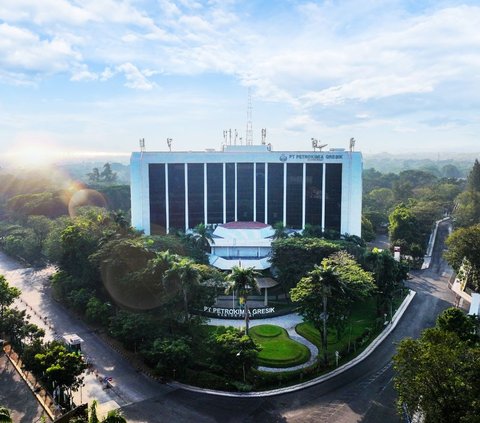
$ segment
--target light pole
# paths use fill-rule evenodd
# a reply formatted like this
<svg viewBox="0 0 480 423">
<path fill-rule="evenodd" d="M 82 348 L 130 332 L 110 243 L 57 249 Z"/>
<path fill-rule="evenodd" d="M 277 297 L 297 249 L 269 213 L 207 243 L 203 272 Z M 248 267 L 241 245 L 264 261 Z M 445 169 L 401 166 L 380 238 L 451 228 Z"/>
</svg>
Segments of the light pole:
<svg viewBox="0 0 480 423">
<path fill-rule="evenodd" d="M 242 361 L 243 378 L 243 382 L 246 383 L 246 379 L 245 364 L 243 360 Z M 236 356 L 241 358 L 242 356 L 243 350 L 239 351 L 236 355 Z"/>
</svg>

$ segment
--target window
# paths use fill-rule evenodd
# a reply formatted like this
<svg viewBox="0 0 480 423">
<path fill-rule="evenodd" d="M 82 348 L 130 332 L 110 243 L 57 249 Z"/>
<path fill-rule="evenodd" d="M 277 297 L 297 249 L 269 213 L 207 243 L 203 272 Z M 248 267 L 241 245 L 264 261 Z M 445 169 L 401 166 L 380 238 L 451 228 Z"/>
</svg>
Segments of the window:
<svg viewBox="0 0 480 423">
<path fill-rule="evenodd" d="M 253 163 L 237 163 L 237 217 L 238 221 L 253 221 L 253 176 Z"/>
<path fill-rule="evenodd" d="M 165 164 L 149 164 L 149 188 L 150 210 L 150 230 L 151 234 L 164 234 L 166 231 L 166 200 L 165 177 Z"/>
<path fill-rule="evenodd" d="M 168 164 L 168 181 L 169 203 L 169 225 L 171 229 L 178 229 L 185 230 L 185 175 L 184 164 Z"/>
<path fill-rule="evenodd" d="M 204 164 L 188 164 L 188 211 L 189 227 L 193 228 L 199 224 L 204 222 Z"/>
<path fill-rule="evenodd" d="M 272 225 L 278 222 L 283 222 L 283 181 L 284 167 L 283 163 L 269 163 L 268 168 L 268 223 Z"/>
</svg>

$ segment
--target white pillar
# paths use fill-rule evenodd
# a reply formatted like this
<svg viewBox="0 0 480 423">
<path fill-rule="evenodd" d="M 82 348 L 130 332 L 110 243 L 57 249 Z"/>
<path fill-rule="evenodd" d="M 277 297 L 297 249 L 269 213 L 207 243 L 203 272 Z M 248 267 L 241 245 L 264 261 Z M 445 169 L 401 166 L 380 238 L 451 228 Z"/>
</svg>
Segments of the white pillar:
<svg viewBox="0 0 480 423">
<path fill-rule="evenodd" d="M 268 220 L 268 163 L 265 163 L 265 184 L 264 182 L 265 188 L 265 205 L 264 209 L 265 209 L 264 223 L 268 224 L 269 223 Z"/>
<path fill-rule="evenodd" d="M 302 229 L 306 228 L 305 227 L 306 219 L 306 163 L 303 163 L 303 167 L 302 186 Z"/>
<path fill-rule="evenodd" d="M 322 204 L 321 202 L 322 211 L 321 228 L 323 233 L 325 230 L 325 197 L 326 177 L 326 162 L 321 165 L 323 166 L 322 173 Z"/>
<path fill-rule="evenodd" d="M 186 162 L 184 165 L 184 171 L 185 199 L 185 230 L 186 232 L 189 228 L 189 217 L 188 200 L 189 196 L 188 187 L 188 166 Z"/>
<path fill-rule="evenodd" d="M 288 163 L 284 162 L 283 167 L 284 167 L 283 182 L 283 224 L 286 228 L 287 223 L 286 216 L 287 206 L 286 208 L 287 200 L 287 164 Z"/>
<path fill-rule="evenodd" d="M 223 223 L 226 223 L 226 163 L 224 162 L 222 168 L 223 166 L 223 188 L 222 186 L 223 192 Z"/>
<path fill-rule="evenodd" d="M 207 211 L 208 213 L 207 204 L 207 192 L 208 194 L 207 185 L 207 165 L 208 164 L 204 163 L 204 222 L 205 226 L 208 222 L 207 221 Z"/>
<path fill-rule="evenodd" d="M 238 219 L 237 210 L 237 203 L 238 205 L 237 197 L 238 193 L 237 192 L 237 185 L 238 187 L 237 180 L 237 164 L 235 161 L 235 178 L 234 176 L 235 182 L 235 217 L 235 221 L 239 220 Z"/>
<path fill-rule="evenodd" d="M 256 218 L 256 162 L 254 162 L 253 165 L 253 221 L 254 221 L 258 220 Z"/>
<path fill-rule="evenodd" d="M 166 193 L 165 197 L 166 203 L 166 232 L 169 233 L 169 225 L 170 227 L 169 220 L 169 188 L 168 169 L 168 163 L 165 163 L 165 179 Z"/>
</svg>

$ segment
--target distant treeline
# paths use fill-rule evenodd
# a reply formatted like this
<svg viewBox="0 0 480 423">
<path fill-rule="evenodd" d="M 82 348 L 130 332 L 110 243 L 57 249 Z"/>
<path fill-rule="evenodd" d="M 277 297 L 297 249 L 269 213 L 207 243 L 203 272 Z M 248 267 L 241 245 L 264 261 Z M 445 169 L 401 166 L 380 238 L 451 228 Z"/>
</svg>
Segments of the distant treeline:
<svg viewBox="0 0 480 423">
<path fill-rule="evenodd" d="M 382 173 L 399 173 L 406 170 L 421 170 L 429 173 L 439 178 L 466 178 L 471 170 L 472 164 L 472 156 L 475 157 L 475 153 L 464 157 L 460 156 L 446 159 L 439 156 L 437 160 L 430 158 L 410 158 L 398 155 L 382 154 L 377 155 L 364 155 L 364 169 L 368 169 L 373 168 Z M 433 153 L 432 157 L 436 156 Z"/>
</svg>

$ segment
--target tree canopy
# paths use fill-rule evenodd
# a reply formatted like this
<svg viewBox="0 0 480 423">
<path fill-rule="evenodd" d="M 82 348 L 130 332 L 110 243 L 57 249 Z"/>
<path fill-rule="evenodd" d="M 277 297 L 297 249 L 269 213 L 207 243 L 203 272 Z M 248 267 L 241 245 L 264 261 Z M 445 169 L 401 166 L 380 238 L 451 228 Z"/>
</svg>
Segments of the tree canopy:
<svg viewBox="0 0 480 423">
<path fill-rule="evenodd" d="M 480 224 L 472 226 L 458 229 L 452 232 L 446 240 L 446 244 L 448 248 L 444 255 L 449 264 L 458 272 L 463 265 L 463 275 L 466 279 L 467 284 L 472 288 L 476 290 L 480 290 Z"/>
<path fill-rule="evenodd" d="M 324 359 L 326 365 L 328 360 L 327 353 L 327 334 L 328 328 L 336 327 L 339 331 L 343 321 L 349 311 L 350 305 L 356 300 L 364 298 L 374 292 L 375 288 L 371 273 L 363 270 L 353 257 L 344 252 L 338 252 L 323 260 L 321 265 L 317 265 L 300 280 L 296 287 L 291 289 L 290 294 L 292 301 L 298 304 L 299 313 L 308 321 L 310 321 L 321 334 Z"/>
<path fill-rule="evenodd" d="M 480 414 L 480 386 L 477 381 L 480 373 L 480 346 L 478 336 L 466 340 L 462 338 L 465 333 L 465 328 L 469 326 L 467 317 L 460 312 L 454 312 L 450 309 L 445 311 L 439 318 L 436 327 L 424 331 L 418 340 L 408 338 L 401 341 L 394 359 L 394 366 L 396 373 L 394 383 L 399 395 L 398 404 L 399 410 L 403 411 L 405 405 L 410 414 L 419 413 L 423 415 L 425 423 L 477 422 Z M 460 328 L 460 337 L 458 332 Z"/>
</svg>

